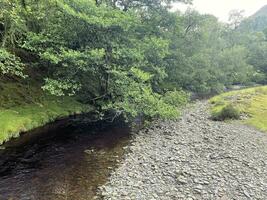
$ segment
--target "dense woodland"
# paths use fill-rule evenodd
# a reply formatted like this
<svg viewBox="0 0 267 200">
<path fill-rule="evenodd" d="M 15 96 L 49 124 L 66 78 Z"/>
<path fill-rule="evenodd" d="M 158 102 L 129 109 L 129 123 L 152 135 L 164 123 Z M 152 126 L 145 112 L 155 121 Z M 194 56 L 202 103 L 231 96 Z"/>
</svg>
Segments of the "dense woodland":
<svg viewBox="0 0 267 200">
<path fill-rule="evenodd" d="M 161 117 L 166 118 L 173 118 L 179 114 L 176 107 L 185 104 L 188 98 L 188 93 L 193 93 L 201 95 L 220 93 L 230 86 L 237 84 L 245 85 L 258 84 L 265 84 L 267 80 L 267 29 L 254 27 L 252 22 L 254 18 L 264 24 L 266 17 L 256 16 L 252 19 L 244 19 L 241 12 L 237 11 L 230 12 L 230 24 L 220 23 L 217 18 L 211 15 L 202 15 L 194 10 L 188 10 L 184 13 L 170 11 L 171 4 L 175 2 L 191 3 L 190 0 L 24 0 L 0 0 L 0 81 L 24 79 L 36 79 L 44 91 L 57 96 L 73 96 L 86 104 L 94 105 L 102 112 L 109 110 L 115 110 L 115 117 L 123 114 L 127 117 L 134 117 L 142 113 L 149 118 Z"/>
</svg>

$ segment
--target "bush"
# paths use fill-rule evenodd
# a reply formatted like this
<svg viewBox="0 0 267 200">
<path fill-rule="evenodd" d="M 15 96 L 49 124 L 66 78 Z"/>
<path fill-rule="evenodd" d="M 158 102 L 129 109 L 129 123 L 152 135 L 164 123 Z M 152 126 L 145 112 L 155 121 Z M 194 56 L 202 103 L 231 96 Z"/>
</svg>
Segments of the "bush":
<svg viewBox="0 0 267 200">
<path fill-rule="evenodd" d="M 221 111 L 213 115 L 213 119 L 215 120 L 222 121 L 228 119 L 239 119 L 240 117 L 240 112 L 235 108 L 234 107 L 232 104 L 228 104 L 230 105 L 225 106 Z"/>
<path fill-rule="evenodd" d="M 169 91 L 165 93 L 163 99 L 165 103 L 172 105 L 176 107 L 178 107 L 186 105 L 189 99 L 189 94 L 181 90 L 178 91 L 176 90 L 172 91 Z"/>
</svg>

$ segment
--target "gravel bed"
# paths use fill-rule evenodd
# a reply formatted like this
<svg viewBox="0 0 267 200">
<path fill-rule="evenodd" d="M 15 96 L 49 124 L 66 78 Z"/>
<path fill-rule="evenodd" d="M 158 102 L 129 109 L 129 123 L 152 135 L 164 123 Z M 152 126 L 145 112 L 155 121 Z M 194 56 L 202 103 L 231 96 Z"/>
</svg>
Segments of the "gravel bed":
<svg viewBox="0 0 267 200">
<path fill-rule="evenodd" d="M 185 110 L 182 119 L 175 121 L 170 121 L 158 122 L 150 128 L 143 130 L 134 136 L 131 146 L 127 147 L 128 152 L 118 167 L 111 175 L 108 182 L 98 190 L 104 200 L 183 200 L 198 200 L 202 199 L 219 200 L 240 200 L 244 199 L 259 200 L 267 200 L 267 134 L 236 123 L 228 123 L 211 121 L 209 118 L 207 102 L 202 101 L 195 104 L 194 108 Z"/>
</svg>

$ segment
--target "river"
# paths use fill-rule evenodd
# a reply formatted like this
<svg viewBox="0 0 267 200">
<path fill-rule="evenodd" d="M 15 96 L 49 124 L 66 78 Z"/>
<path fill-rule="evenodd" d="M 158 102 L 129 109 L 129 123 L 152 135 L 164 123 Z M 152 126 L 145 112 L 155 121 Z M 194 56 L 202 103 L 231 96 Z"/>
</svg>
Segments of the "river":
<svg viewBox="0 0 267 200">
<path fill-rule="evenodd" d="M 112 171 L 123 156 L 125 147 L 129 144 L 131 136 L 130 129 L 126 126 L 120 126 L 118 125 L 103 129 L 97 129 L 93 126 L 63 126 L 61 125 L 56 128 L 43 128 L 43 131 L 37 131 L 40 133 L 25 134 L 21 137 L 6 144 L 6 150 L 0 150 L 0 200 L 83 200 L 90 200 L 96 198 L 97 189 L 100 185 L 104 184 Z"/>
</svg>

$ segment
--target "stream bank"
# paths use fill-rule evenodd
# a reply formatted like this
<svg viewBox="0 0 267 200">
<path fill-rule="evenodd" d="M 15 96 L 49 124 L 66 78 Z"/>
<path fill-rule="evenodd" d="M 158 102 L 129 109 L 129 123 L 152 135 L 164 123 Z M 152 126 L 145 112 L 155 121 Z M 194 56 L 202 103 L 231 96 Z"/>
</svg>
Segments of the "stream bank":
<svg viewBox="0 0 267 200">
<path fill-rule="evenodd" d="M 132 134 L 128 126 L 118 124 L 103 128 L 95 128 L 98 126 L 77 125 L 59 126 L 53 130 L 49 129 L 41 134 L 34 134 L 29 138 L 25 135 L 17 140 L 21 142 L 8 142 L 5 150 L 0 150 L 0 199 L 27 200 L 59 200 L 63 199 L 88 200 L 94 199 L 113 200 L 132 200 L 137 199 L 144 200 L 148 199 L 165 200 L 179 199 L 184 200 L 216 199 L 220 200 L 235 199 L 245 200 L 254 199 L 265 200 L 267 196 L 267 134 L 246 126 L 235 123 L 228 123 L 210 120 L 208 101 L 200 101 L 190 108 L 184 110 L 182 118 L 175 121 L 159 121 L 150 127 L 143 129 L 136 134 Z"/>
<path fill-rule="evenodd" d="M 100 188 L 99 192 L 102 196 L 104 200 L 132 200 L 136 199 L 141 200 L 180 200 L 197 200 L 206 199 L 223 200 L 234 199 L 243 200 L 256 199 L 263 200 L 267 199 L 267 134 L 246 126 L 235 123 L 229 123 L 214 121 L 210 121 L 209 109 L 209 105 L 207 101 L 200 101 L 192 108 L 185 110 L 182 119 L 175 121 L 167 121 L 155 123 L 152 127 L 142 130 L 136 135 L 119 167 L 111 175 L 108 182 Z"/>
<path fill-rule="evenodd" d="M 89 105 L 85 105 L 81 103 L 73 97 L 66 96 L 60 97 L 50 95 L 44 92 L 41 88 L 41 84 L 40 80 L 36 80 L 32 78 L 24 80 L 18 80 L 8 79 L 0 80 L 0 145 L 14 138 L 20 137 L 21 133 L 30 131 L 43 126 L 47 124 L 63 118 L 68 118 L 69 116 L 78 115 L 82 113 L 86 113 L 96 110 L 93 106 Z M 39 76 L 38 74 L 35 74 L 35 78 Z"/>
</svg>

